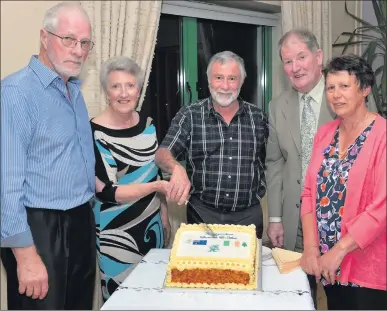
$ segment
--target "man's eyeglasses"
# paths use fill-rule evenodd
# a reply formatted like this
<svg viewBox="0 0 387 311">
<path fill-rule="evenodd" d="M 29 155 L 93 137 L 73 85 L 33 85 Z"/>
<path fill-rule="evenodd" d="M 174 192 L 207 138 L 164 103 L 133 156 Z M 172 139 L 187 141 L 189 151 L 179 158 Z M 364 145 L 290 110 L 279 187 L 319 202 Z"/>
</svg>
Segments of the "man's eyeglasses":
<svg viewBox="0 0 387 311">
<path fill-rule="evenodd" d="M 60 36 L 56 34 L 46 30 L 49 33 L 61 39 L 62 44 L 67 47 L 74 48 L 78 42 L 80 42 L 81 48 L 86 51 L 91 51 L 95 43 L 89 40 L 77 40 L 73 38 L 65 36 L 65 37 Z"/>
</svg>

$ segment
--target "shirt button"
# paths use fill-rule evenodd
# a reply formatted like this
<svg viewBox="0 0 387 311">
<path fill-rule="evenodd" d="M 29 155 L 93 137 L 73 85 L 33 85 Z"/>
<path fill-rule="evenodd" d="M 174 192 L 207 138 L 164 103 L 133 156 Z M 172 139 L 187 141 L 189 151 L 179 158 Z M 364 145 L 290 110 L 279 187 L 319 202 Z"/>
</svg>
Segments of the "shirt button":
<svg viewBox="0 0 387 311">
<path fill-rule="evenodd" d="M 297 180 L 297 183 L 300 184 L 300 180 Z"/>
<path fill-rule="evenodd" d="M 232 160 L 232 157 L 229 157 L 230 160 Z"/>
<path fill-rule="evenodd" d="M 231 177 L 231 175 L 228 175 L 229 180 Z"/>
<path fill-rule="evenodd" d="M 230 196 L 228 195 L 230 194 L 226 194 L 226 197 Z"/>
<path fill-rule="evenodd" d="M 299 208 L 301 206 L 298 204 L 296 204 L 296 207 Z"/>
</svg>

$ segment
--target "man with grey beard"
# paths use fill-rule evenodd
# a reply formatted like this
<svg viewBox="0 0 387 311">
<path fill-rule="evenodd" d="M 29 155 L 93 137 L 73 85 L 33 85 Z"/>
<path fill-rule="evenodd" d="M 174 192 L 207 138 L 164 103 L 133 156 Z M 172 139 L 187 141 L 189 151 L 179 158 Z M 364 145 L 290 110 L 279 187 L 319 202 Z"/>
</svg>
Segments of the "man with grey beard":
<svg viewBox="0 0 387 311">
<path fill-rule="evenodd" d="M 264 172 L 268 129 L 267 118 L 261 109 L 238 98 L 242 86 L 246 75 L 243 59 L 231 51 L 223 51 L 212 56 L 207 67 L 207 75 L 211 97 L 197 101 L 188 106 L 182 107 L 173 120 L 166 136 L 156 154 L 156 163 L 162 170 L 171 174 L 170 182 L 171 186 L 167 195 L 170 200 L 175 201 L 180 205 L 187 203 L 187 223 L 199 223 L 255 225 L 258 238 L 262 236 L 263 224 L 262 211 L 260 202 L 266 191 L 266 185 Z M 185 155 L 187 166 L 186 170 L 176 159 Z"/>
<path fill-rule="evenodd" d="M 7 273 L 8 309 L 91 309 L 94 284 L 96 257 L 96 243 L 94 218 L 89 201 L 94 195 L 95 184 L 94 155 L 91 129 L 84 99 L 80 91 L 80 82 L 77 78 L 88 55 L 94 44 L 91 40 L 91 25 L 86 12 L 75 2 L 58 3 L 46 12 L 40 34 L 40 54 L 32 56 L 28 66 L 2 80 L 1 87 L 1 103 L 2 107 L 1 122 L 1 181 L 1 258 Z"/>
</svg>

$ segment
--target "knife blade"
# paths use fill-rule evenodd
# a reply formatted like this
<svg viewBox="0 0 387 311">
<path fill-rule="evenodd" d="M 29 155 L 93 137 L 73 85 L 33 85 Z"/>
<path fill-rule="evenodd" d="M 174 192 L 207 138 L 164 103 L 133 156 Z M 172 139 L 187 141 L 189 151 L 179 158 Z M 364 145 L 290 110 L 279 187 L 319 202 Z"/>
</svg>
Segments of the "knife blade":
<svg viewBox="0 0 387 311">
<path fill-rule="evenodd" d="M 199 216 L 201 219 L 201 220 L 205 227 L 206 232 L 213 237 L 215 237 L 218 235 L 212 229 L 204 220 L 202 216 L 198 210 L 191 202 L 187 201 L 186 200 L 186 205 L 188 205 L 189 204 L 195 211 Z"/>
</svg>

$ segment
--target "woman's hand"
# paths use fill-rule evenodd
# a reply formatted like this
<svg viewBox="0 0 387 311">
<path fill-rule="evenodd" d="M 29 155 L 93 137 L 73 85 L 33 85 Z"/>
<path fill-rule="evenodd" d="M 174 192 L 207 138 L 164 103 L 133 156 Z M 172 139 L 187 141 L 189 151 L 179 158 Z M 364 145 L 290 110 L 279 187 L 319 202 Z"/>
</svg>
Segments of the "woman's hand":
<svg viewBox="0 0 387 311">
<path fill-rule="evenodd" d="M 321 272 L 325 279 L 332 284 L 334 284 L 336 280 L 336 273 L 341 264 L 342 261 L 346 253 L 345 250 L 342 249 L 336 245 L 326 253 L 319 258 L 319 263 L 321 270 Z"/>
<path fill-rule="evenodd" d="M 321 278 L 321 271 L 319 263 L 320 252 L 318 247 L 316 246 L 312 246 L 310 247 L 306 247 L 302 255 L 300 262 L 302 268 L 307 274 L 316 276 L 315 277 L 318 282 Z"/>
<path fill-rule="evenodd" d="M 165 196 L 167 196 L 168 191 L 170 190 L 171 186 L 170 182 L 164 180 L 155 181 L 157 182 L 157 191 Z"/>
<path fill-rule="evenodd" d="M 164 247 L 167 247 L 169 243 L 171 228 L 169 220 L 168 211 L 168 207 L 165 195 L 164 195 L 160 193 L 157 194 L 160 199 L 160 207 L 161 217 L 164 234 Z"/>
<path fill-rule="evenodd" d="M 167 247 L 169 243 L 170 236 L 171 230 L 171 228 L 168 215 L 164 213 L 161 214 L 162 225 L 163 223 L 164 237 L 164 247 Z"/>
</svg>

